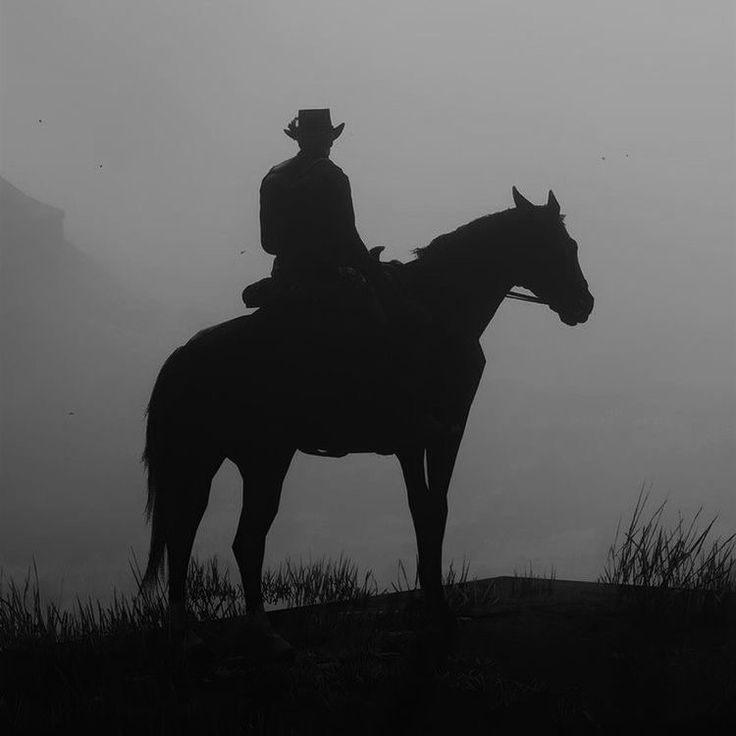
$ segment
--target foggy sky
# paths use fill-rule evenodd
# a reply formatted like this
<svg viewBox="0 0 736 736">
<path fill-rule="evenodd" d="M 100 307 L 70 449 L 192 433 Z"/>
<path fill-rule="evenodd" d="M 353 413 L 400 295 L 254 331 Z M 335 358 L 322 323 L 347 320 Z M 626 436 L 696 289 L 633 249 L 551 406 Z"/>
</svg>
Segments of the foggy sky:
<svg viewBox="0 0 736 736">
<path fill-rule="evenodd" d="M 736 527 L 734 268 L 734 16 L 731 2 L 628 1 L 492 2 L 254 2 L 59 0 L 3 0 L 0 28 L 0 174 L 29 195 L 66 211 L 66 238 L 99 261 L 136 299 L 157 301 L 172 316 L 142 355 L 129 415 L 141 415 L 156 371 L 170 351 L 201 327 L 242 313 L 242 286 L 267 274 L 272 260 L 259 248 L 258 185 L 270 166 L 294 154 L 294 145 L 281 131 L 300 107 L 331 107 L 334 122 L 347 122 L 331 156 L 350 175 L 359 231 L 368 245 L 387 245 L 387 257 L 409 258 L 411 250 L 473 218 L 511 206 L 511 185 L 541 204 L 552 187 L 566 216 L 597 306 L 587 325 L 567 329 L 552 312 L 536 305 L 506 302 L 482 340 L 489 363 L 474 406 L 451 491 L 445 560 L 468 555 L 476 574 L 507 574 L 531 561 L 538 569 L 556 566 L 558 577 L 596 577 L 620 515 L 628 513 L 644 480 L 674 508 L 720 515 L 724 531 Z M 354 456 L 339 461 L 297 457 L 287 478 L 281 511 L 269 539 L 267 559 L 345 552 L 386 577 L 399 557 L 414 561 L 414 537 L 395 459 Z M 81 563 L 94 557 L 100 564 L 85 584 L 102 588 L 105 569 L 119 583 L 131 545 L 143 558 L 148 537 L 141 518 L 144 482 L 136 459 L 143 439 L 131 417 L 120 437 L 120 464 L 140 485 L 114 483 L 74 492 L 73 513 L 108 502 L 126 512 L 103 519 L 111 531 L 105 552 L 84 545 L 84 524 L 74 526 L 74 555 L 56 533 L 46 549 L 10 519 L 15 534 L 0 541 L 0 564 L 12 569 L 35 559 L 72 579 Z M 217 481 L 196 545 L 200 553 L 228 555 L 240 505 L 239 479 L 226 467 Z M 48 494 L 72 493 L 49 484 Z"/>
</svg>

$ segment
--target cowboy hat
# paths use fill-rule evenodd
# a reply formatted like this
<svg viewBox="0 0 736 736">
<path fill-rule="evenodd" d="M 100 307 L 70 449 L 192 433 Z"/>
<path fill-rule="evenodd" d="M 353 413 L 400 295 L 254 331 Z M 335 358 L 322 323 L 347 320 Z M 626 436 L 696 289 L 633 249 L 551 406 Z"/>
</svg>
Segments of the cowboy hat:
<svg viewBox="0 0 736 736">
<path fill-rule="evenodd" d="M 332 125 L 329 109 L 302 109 L 298 111 L 298 116 L 289 123 L 288 127 L 284 129 L 284 133 L 294 140 L 298 140 L 303 137 L 315 137 L 324 136 L 331 137 L 333 141 L 342 133 L 345 123 L 343 122 L 336 126 Z"/>
</svg>

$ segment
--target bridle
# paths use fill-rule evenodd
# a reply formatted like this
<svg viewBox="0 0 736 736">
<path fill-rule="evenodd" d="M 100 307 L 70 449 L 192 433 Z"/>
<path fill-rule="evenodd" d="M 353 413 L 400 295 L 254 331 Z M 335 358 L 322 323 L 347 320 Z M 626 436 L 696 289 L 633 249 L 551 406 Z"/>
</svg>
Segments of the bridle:
<svg viewBox="0 0 736 736">
<path fill-rule="evenodd" d="M 546 305 L 550 303 L 533 295 L 512 291 L 510 291 L 505 294 L 505 298 L 514 299 L 518 300 Z"/>
</svg>

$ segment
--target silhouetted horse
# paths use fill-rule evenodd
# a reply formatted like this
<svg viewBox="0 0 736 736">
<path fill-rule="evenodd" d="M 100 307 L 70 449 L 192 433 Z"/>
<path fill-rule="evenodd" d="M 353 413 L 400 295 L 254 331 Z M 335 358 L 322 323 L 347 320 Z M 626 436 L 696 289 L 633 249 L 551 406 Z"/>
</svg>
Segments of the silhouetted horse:
<svg viewBox="0 0 736 736">
<path fill-rule="evenodd" d="M 309 393 L 309 386 L 299 380 L 300 365 L 291 365 L 288 341 L 260 312 L 240 317 L 202 331 L 169 357 L 157 378 L 149 405 L 144 460 L 148 470 L 148 516 L 152 523 L 151 546 L 144 582 L 151 585 L 159 574 L 167 551 L 170 617 L 173 630 L 184 631 L 185 579 L 195 534 L 207 505 L 211 480 L 226 457 L 236 463 L 244 482 L 244 501 L 233 549 L 243 579 L 248 626 L 271 642 L 276 655 L 289 646 L 271 630 L 263 610 L 261 579 L 266 535 L 276 515 L 283 481 L 296 449 L 318 454 L 340 440 L 339 452 L 374 451 L 396 454 L 402 468 L 418 545 L 418 573 L 430 620 L 441 629 L 452 630 L 455 621 L 445 602 L 441 568 L 449 484 L 466 420 L 486 361 L 478 340 L 512 286 L 525 287 L 550 306 L 567 326 L 586 322 L 594 303 L 578 262 L 576 242 L 566 231 L 558 202 L 550 190 L 547 205 L 535 206 L 513 189 L 514 208 L 480 218 L 417 249 L 417 258 L 401 267 L 403 283 L 440 333 L 451 335 L 454 348 L 443 351 L 444 373 L 450 376 L 437 400 L 440 414 L 461 430 L 426 446 L 404 444 L 390 432 L 390 420 L 384 421 L 385 437 L 377 437 L 382 425 L 372 422 L 374 443 L 355 421 L 331 433 L 327 425 L 365 407 L 358 396 L 335 398 L 329 407 L 321 396 L 312 413 L 298 392 Z"/>
</svg>

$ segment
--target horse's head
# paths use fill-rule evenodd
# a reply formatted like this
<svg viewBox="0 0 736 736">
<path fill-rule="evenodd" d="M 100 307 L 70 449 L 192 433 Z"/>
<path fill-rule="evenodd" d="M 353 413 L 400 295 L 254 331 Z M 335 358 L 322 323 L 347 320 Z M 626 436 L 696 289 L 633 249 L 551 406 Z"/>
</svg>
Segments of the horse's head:
<svg viewBox="0 0 736 736">
<path fill-rule="evenodd" d="M 560 210 L 560 206 L 551 190 L 546 205 L 537 206 L 530 202 L 513 187 L 513 197 L 523 225 L 521 229 L 523 234 L 517 250 L 518 259 L 514 276 L 515 284 L 531 290 L 537 297 L 546 302 L 565 324 L 573 326 L 586 321 L 592 311 L 594 301 L 580 267 L 577 254 L 578 248 L 576 241 L 567 233 Z"/>
</svg>

